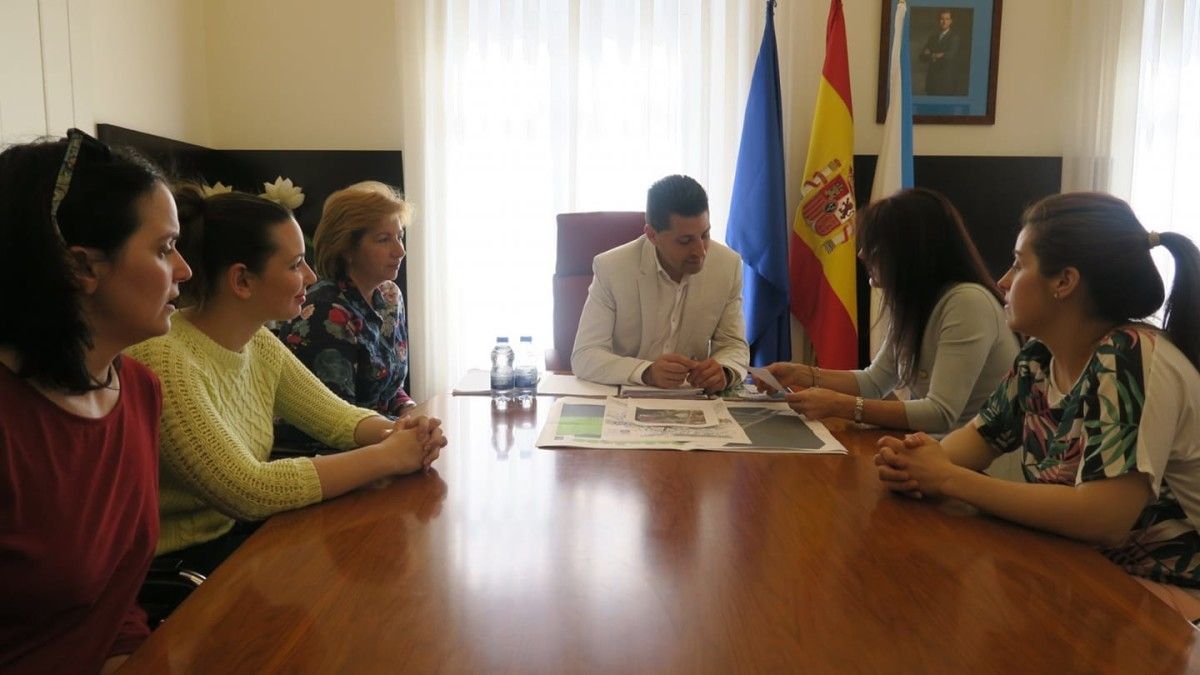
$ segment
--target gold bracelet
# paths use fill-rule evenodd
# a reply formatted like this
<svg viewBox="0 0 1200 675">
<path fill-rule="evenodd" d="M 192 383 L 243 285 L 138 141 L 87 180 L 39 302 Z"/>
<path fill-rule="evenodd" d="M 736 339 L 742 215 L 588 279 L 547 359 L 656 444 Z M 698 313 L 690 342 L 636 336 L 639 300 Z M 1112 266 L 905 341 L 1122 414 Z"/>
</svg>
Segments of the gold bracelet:
<svg viewBox="0 0 1200 675">
<path fill-rule="evenodd" d="M 817 368 L 810 364 L 809 365 L 810 373 L 810 377 L 812 381 L 811 387 L 815 388 L 819 387 L 819 372 Z"/>
</svg>

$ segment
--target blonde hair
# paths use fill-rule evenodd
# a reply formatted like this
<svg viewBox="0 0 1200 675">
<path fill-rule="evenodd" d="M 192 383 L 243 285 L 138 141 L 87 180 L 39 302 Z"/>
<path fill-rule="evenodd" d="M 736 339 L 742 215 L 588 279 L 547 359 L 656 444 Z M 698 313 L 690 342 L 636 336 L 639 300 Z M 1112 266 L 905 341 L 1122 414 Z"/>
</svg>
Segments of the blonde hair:
<svg viewBox="0 0 1200 675">
<path fill-rule="evenodd" d="M 414 207 L 395 189 L 379 181 L 363 181 L 333 193 L 325 200 L 321 218 L 316 228 L 313 240 L 317 273 L 325 279 L 337 279 L 346 274 L 348 255 L 358 244 L 364 232 L 378 224 L 384 218 L 398 214 L 402 229 L 410 223 Z"/>
</svg>

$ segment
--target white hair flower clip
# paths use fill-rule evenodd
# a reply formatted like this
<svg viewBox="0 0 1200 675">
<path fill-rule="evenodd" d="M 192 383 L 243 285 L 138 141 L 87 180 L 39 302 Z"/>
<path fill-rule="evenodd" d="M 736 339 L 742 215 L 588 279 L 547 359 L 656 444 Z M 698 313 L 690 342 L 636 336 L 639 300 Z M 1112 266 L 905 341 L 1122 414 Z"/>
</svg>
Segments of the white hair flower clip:
<svg viewBox="0 0 1200 675">
<path fill-rule="evenodd" d="M 202 195 L 206 198 L 219 194 L 229 193 L 233 191 L 233 187 L 222 184 L 224 183 L 219 181 L 212 185 L 208 185 L 206 184 L 201 186 Z"/>
<path fill-rule="evenodd" d="M 303 190 L 289 179 L 278 176 L 274 183 L 263 182 L 265 192 L 259 196 L 272 201 L 294 210 L 304 204 L 305 197 Z"/>
</svg>

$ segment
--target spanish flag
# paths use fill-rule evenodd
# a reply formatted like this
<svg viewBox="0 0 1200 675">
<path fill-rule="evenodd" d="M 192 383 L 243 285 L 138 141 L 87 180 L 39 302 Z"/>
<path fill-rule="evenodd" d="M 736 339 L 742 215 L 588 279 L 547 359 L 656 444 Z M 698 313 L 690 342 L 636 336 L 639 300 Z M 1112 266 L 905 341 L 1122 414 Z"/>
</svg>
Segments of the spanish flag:
<svg viewBox="0 0 1200 675">
<path fill-rule="evenodd" d="M 800 193 L 800 204 L 793 224 L 789 252 L 791 311 L 802 324 L 813 345 L 817 364 L 823 368 L 850 369 L 857 367 L 857 334 L 855 208 L 853 162 L 853 121 L 845 26 L 841 0 L 832 0 L 827 25 L 826 53 Z"/>
</svg>

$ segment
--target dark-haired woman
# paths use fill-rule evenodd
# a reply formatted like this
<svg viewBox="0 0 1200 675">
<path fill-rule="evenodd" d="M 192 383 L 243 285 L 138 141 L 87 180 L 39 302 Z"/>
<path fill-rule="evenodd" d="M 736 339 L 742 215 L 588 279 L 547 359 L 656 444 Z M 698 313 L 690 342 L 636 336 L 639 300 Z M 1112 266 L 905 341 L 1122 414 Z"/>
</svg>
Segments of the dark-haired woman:
<svg viewBox="0 0 1200 675">
<path fill-rule="evenodd" d="M 953 497 L 1011 521 L 1098 545 L 1103 553 L 1192 621 L 1200 617 L 1200 375 L 1200 250 L 1182 234 L 1147 232 L 1124 201 L 1099 193 L 1076 193 L 1048 197 L 1026 211 L 1016 244 L 1014 264 L 999 283 L 1006 293 L 1010 327 L 1033 338 L 1021 350 L 1014 369 L 970 423 L 938 443 L 923 434 L 882 441 L 876 460 L 880 477 L 891 490 L 917 495 Z M 1167 300 L 1163 331 L 1138 321 L 1157 312 L 1164 299 L 1164 286 L 1149 251 L 1160 244 L 1172 254 L 1176 265 L 1175 283 Z M 1027 484 L 998 481 L 976 472 L 1000 454 L 1018 451 Z"/>
<path fill-rule="evenodd" d="M 790 406 L 811 418 L 836 416 L 886 427 L 942 434 L 968 421 L 1009 370 L 1018 351 L 1017 339 L 1006 324 L 1001 294 L 985 268 L 956 208 L 942 194 L 921 188 L 906 190 L 868 205 L 858 216 L 859 255 L 870 275 L 871 285 L 882 289 L 884 315 L 889 318 L 889 330 L 879 353 L 866 370 L 838 371 L 791 363 L 773 363 L 768 370 L 785 386 L 804 389 L 787 394 Z M 908 400 L 883 400 L 898 387 L 908 388 Z"/>
<path fill-rule="evenodd" d="M 178 286 L 191 272 L 174 247 L 180 229 L 171 195 L 157 170 L 136 156 L 115 151 L 73 129 L 66 140 L 12 146 L 0 153 L 0 287 L 6 288 L 0 332 L 0 672 L 29 673 L 107 672 L 116 668 L 148 635 L 145 616 L 135 599 L 151 562 L 158 534 L 157 443 L 161 398 L 157 380 L 146 367 L 120 353 L 126 346 L 168 331 Z"/>
<path fill-rule="evenodd" d="M 413 417 L 394 422 L 372 411 L 350 405 L 331 392 L 265 327 L 265 322 L 295 318 L 305 301 L 305 288 L 316 279 L 304 258 L 304 241 L 300 228 L 285 207 L 241 192 L 204 197 L 192 187 L 176 191 L 182 231 L 180 249 L 193 266 L 194 278 L 183 287 L 185 305 L 169 334 L 135 346 L 130 352 L 150 366 L 161 378 L 165 405 L 161 443 L 162 535 L 157 549 L 201 572 L 211 571 L 250 533 L 242 523 L 328 499 L 382 478 L 428 468 L 446 443 L 436 419 Z M 277 415 L 329 447 L 354 450 L 324 456 L 270 460 L 273 443 L 273 419 Z"/>
</svg>

